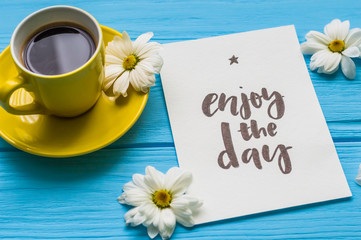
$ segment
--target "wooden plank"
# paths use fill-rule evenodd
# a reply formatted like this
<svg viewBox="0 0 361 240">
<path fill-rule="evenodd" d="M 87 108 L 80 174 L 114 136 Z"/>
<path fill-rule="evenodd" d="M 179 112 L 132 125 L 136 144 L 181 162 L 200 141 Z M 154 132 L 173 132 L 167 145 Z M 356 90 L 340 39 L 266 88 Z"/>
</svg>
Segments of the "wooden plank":
<svg viewBox="0 0 361 240">
<path fill-rule="evenodd" d="M 106 149 L 86 156 L 68 159 L 50 159 L 37 157 L 20 152 L 3 152 L 0 157 L 0 235 L 2 239 L 63 239 L 67 238 L 132 239 L 145 239 L 146 233 L 142 227 L 134 228 L 124 226 L 123 214 L 130 208 L 118 204 L 116 198 L 121 192 L 122 185 L 130 180 L 133 173 L 143 173 L 146 165 L 152 165 L 163 171 L 177 165 L 175 152 L 173 147 L 158 148 Z M 285 238 L 289 239 L 320 238 L 348 238 L 352 239 L 361 238 L 361 207 L 359 203 L 361 199 L 360 189 L 354 181 L 361 153 L 361 143 L 336 143 L 344 171 L 354 196 L 350 199 L 295 208 L 291 210 L 283 210 L 208 224 L 201 225 L 191 229 L 180 227 L 176 229 L 173 239 L 238 239 L 242 238 L 259 239 L 276 239 Z"/>
</svg>

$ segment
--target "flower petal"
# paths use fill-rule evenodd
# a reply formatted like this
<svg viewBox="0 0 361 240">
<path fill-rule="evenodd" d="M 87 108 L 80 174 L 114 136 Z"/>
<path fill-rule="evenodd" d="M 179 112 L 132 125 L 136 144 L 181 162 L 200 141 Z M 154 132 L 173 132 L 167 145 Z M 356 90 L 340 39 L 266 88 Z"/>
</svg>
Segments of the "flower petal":
<svg viewBox="0 0 361 240">
<path fill-rule="evenodd" d="M 133 46 L 135 52 L 138 53 L 142 50 L 142 49 L 153 36 L 153 32 L 148 32 L 146 33 L 145 33 L 141 35 L 134 41 Z"/>
<path fill-rule="evenodd" d="M 341 40 L 345 40 L 345 39 L 349 32 L 350 28 L 350 23 L 347 19 L 347 21 L 342 22 L 340 26 L 339 24 L 339 29 L 338 31 L 337 38 Z"/>
<path fill-rule="evenodd" d="M 153 225 L 159 229 L 160 220 L 161 210 L 157 207 L 154 214 L 153 219 Z"/>
<path fill-rule="evenodd" d="M 127 95 L 127 90 L 129 86 L 129 71 L 125 71 L 117 80 L 115 80 L 113 87 L 113 93 L 115 97 L 120 97 L 118 96 L 123 95 L 125 98 Z"/>
<path fill-rule="evenodd" d="M 319 43 L 323 45 L 328 46 L 328 44 L 332 41 L 329 36 L 326 35 L 322 33 L 315 31 L 311 31 L 306 34 L 306 39 L 312 42 L 314 42 Z"/>
<path fill-rule="evenodd" d="M 310 70 L 313 71 L 317 69 L 318 68 L 315 64 L 315 61 L 311 61 L 309 65 Z"/>
<path fill-rule="evenodd" d="M 150 203 L 145 205 L 142 207 L 141 207 L 139 211 L 143 213 L 143 214 L 147 216 L 147 221 L 143 224 L 146 226 L 153 225 L 157 226 L 157 224 L 154 224 L 154 222 L 158 216 L 155 216 L 160 214 L 159 209 L 153 202 L 153 201 L 150 200 Z M 150 194 L 149 196 L 151 196 Z"/>
<path fill-rule="evenodd" d="M 152 56 L 151 56 L 147 58 L 142 61 L 143 64 L 147 64 L 153 67 L 154 68 L 154 72 L 152 73 L 159 73 L 161 69 L 163 64 L 163 60 L 161 56 L 157 54 Z"/>
<path fill-rule="evenodd" d="M 149 188 L 144 182 L 144 175 L 138 174 L 133 174 L 133 177 L 132 178 L 135 185 L 136 186 L 140 188 L 144 191 L 150 194 L 152 193 L 152 190 L 150 189 Z"/>
<path fill-rule="evenodd" d="M 165 179 L 166 189 L 169 189 L 172 193 L 173 194 L 184 193 L 188 188 L 192 182 L 192 176 L 191 172 L 187 171 L 183 171 L 182 169 L 176 167 L 169 169 L 166 174 Z"/>
<path fill-rule="evenodd" d="M 352 60 L 352 59 L 346 56 L 342 56 L 341 63 L 341 68 L 344 75 L 349 79 L 354 79 L 356 74 L 356 71 L 355 64 Z"/>
<path fill-rule="evenodd" d="M 332 74 L 338 70 L 339 66 L 339 64 L 334 70 L 330 71 L 326 71 L 325 72 L 324 67 L 322 67 L 318 68 L 317 73 L 321 73 Z"/>
<path fill-rule="evenodd" d="M 308 42 L 303 42 L 301 45 L 301 51 L 305 54 L 313 54 L 317 52 L 317 51 L 324 50 L 328 48 L 327 46 L 320 43 L 311 41 L 306 41 Z"/>
<path fill-rule="evenodd" d="M 149 203 L 153 203 L 152 202 L 150 198 L 150 194 L 146 192 L 145 192 L 140 188 L 135 188 L 125 191 L 118 199 L 118 201 L 123 204 L 125 203 L 126 204 L 134 206 L 139 206 L 143 204 Z"/>
<path fill-rule="evenodd" d="M 138 62 L 137 69 L 142 69 L 142 71 L 146 72 L 144 73 L 151 75 L 149 74 L 154 74 L 156 71 L 154 67 L 150 63 L 145 60 Z"/>
<path fill-rule="evenodd" d="M 140 51 L 141 52 L 137 52 L 137 54 L 140 60 L 142 60 L 153 55 L 157 55 L 159 52 L 161 48 L 161 45 L 159 43 L 155 42 L 149 42 L 151 43 L 147 43 Z"/>
<path fill-rule="evenodd" d="M 136 91 L 139 91 L 148 92 L 148 88 L 155 85 L 155 78 L 153 73 L 149 74 L 146 74 L 144 69 L 142 69 L 142 66 L 138 66 L 138 68 L 137 68 L 131 72 L 131 76 L 130 81 L 133 87 Z"/>
<path fill-rule="evenodd" d="M 138 74 L 138 66 L 137 68 L 131 71 L 130 74 L 129 80 L 131 84 L 136 91 L 140 91 L 141 87 L 141 79 L 139 79 Z"/>
<path fill-rule="evenodd" d="M 325 34 L 330 37 L 331 40 L 344 40 L 346 37 L 349 31 L 349 21 L 346 21 L 342 22 L 338 19 L 334 19 L 331 23 L 327 24 L 324 29 Z"/>
<path fill-rule="evenodd" d="M 133 182 L 129 182 L 125 184 L 124 183 L 123 190 L 124 192 L 129 190 L 137 188 L 137 187 Z"/>
<path fill-rule="evenodd" d="M 313 55 L 312 55 L 310 64 L 310 68 L 312 71 L 316 69 L 325 65 L 328 59 L 332 54 L 332 51 L 331 53 L 328 49 L 326 50 L 322 50 L 317 52 Z"/>
<path fill-rule="evenodd" d="M 146 169 L 146 174 L 144 180 L 144 181 L 151 189 L 155 191 L 158 190 L 163 189 L 164 185 L 164 174 L 154 168 L 155 167 L 148 166 Z"/>
<path fill-rule="evenodd" d="M 168 208 L 161 210 L 160 222 L 159 227 L 159 232 L 163 240 L 164 239 L 169 239 L 173 233 L 176 223 L 176 218 L 173 212 L 173 211 Z"/>
<path fill-rule="evenodd" d="M 189 208 L 193 211 L 197 210 L 199 208 L 203 205 L 203 201 L 195 197 L 191 196 L 187 194 L 183 196 L 187 201 L 188 199 L 189 204 Z"/>
<path fill-rule="evenodd" d="M 105 91 L 109 89 L 112 84 L 113 84 L 116 79 L 124 70 L 121 66 L 116 64 L 112 64 L 112 65 L 105 66 L 105 78 L 103 84 L 103 90 Z"/>
<path fill-rule="evenodd" d="M 352 46 L 359 46 L 361 43 L 361 29 L 357 28 L 353 28 L 355 29 L 351 29 L 345 40 L 345 48 L 348 48 Z"/>
<path fill-rule="evenodd" d="M 142 220 L 141 218 L 142 218 L 141 216 L 137 215 L 138 213 L 139 207 L 134 207 L 136 208 L 133 208 L 127 212 L 124 216 L 125 222 L 126 220 L 126 225 L 132 224 L 130 225 L 134 226 L 134 223 L 136 223 Z M 136 218 L 136 221 L 134 221 L 134 218 Z"/>
<path fill-rule="evenodd" d="M 328 55 L 327 59 L 322 69 L 322 72 L 328 74 L 329 74 L 333 73 L 335 69 L 337 69 L 340 63 L 342 57 L 340 53 L 336 52 Z"/>
<path fill-rule="evenodd" d="M 203 201 L 195 197 L 185 194 L 173 200 L 171 204 L 171 208 L 174 209 L 172 210 L 183 216 L 189 216 L 193 214 L 193 212 L 197 211 L 203 205 Z"/>
<path fill-rule="evenodd" d="M 156 228 L 155 226 L 151 225 L 150 225 L 147 227 L 147 231 L 148 235 L 151 239 L 155 238 L 158 234 L 159 233 L 158 228 Z"/>
<path fill-rule="evenodd" d="M 317 73 L 324 73 L 324 69 L 322 65 L 321 67 L 318 68 Z"/>
<path fill-rule="evenodd" d="M 123 64 L 123 60 L 118 57 L 114 55 L 108 54 L 106 54 L 105 57 L 105 65 L 115 64 L 116 65 L 122 66 Z"/>
<path fill-rule="evenodd" d="M 118 202 L 122 204 L 127 204 L 127 203 L 125 199 L 125 194 L 123 193 L 122 195 L 117 198 Z"/>
<path fill-rule="evenodd" d="M 360 55 L 360 49 L 358 47 L 354 46 L 350 47 L 346 49 L 341 53 L 344 55 L 352 58 L 355 57 L 359 57 Z"/>
<path fill-rule="evenodd" d="M 123 41 L 121 37 L 117 36 L 115 36 L 111 42 L 109 42 L 106 48 L 105 53 L 107 55 L 112 55 L 118 57 L 119 59 L 123 59 L 127 56 L 124 50 L 122 43 Z"/>
<path fill-rule="evenodd" d="M 175 226 L 176 222 L 176 220 L 175 216 L 173 212 L 170 208 L 166 208 L 161 211 L 161 217 L 163 220 L 166 227 L 170 227 L 170 228 Z"/>
<path fill-rule="evenodd" d="M 337 37 L 338 24 L 339 26 L 341 23 L 339 19 L 335 19 L 333 20 L 328 24 L 324 27 L 324 33 L 332 39 L 330 40 L 335 40 Z"/>
<path fill-rule="evenodd" d="M 139 225 L 143 223 L 146 219 L 146 217 L 138 212 L 132 219 L 131 223 L 130 221 L 131 226 L 133 226 L 134 227 Z"/>
<path fill-rule="evenodd" d="M 148 74 L 146 79 L 148 83 L 145 85 L 141 87 L 141 91 L 144 93 L 147 93 L 149 90 L 149 88 L 155 85 L 155 75 L 153 74 L 149 75 Z"/>
<path fill-rule="evenodd" d="M 182 225 L 186 227 L 190 227 L 194 226 L 194 221 L 192 217 L 190 216 L 183 216 L 179 214 L 175 213 L 176 217 L 176 221 Z"/>
<path fill-rule="evenodd" d="M 131 40 L 127 32 L 125 31 L 123 31 L 122 36 L 122 41 L 120 45 L 121 47 L 122 45 L 122 48 L 126 57 L 132 54 L 134 54 L 133 47 Z"/>
<path fill-rule="evenodd" d="M 361 165 L 360 163 L 358 175 L 357 176 L 355 180 L 356 180 L 357 184 L 361 186 Z"/>
<path fill-rule="evenodd" d="M 181 201 L 173 202 L 172 201 L 171 207 L 175 214 L 181 216 L 188 217 L 192 215 L 192 211 L 189 207 L 189 201 L 182 199 Z"/>
</svg>

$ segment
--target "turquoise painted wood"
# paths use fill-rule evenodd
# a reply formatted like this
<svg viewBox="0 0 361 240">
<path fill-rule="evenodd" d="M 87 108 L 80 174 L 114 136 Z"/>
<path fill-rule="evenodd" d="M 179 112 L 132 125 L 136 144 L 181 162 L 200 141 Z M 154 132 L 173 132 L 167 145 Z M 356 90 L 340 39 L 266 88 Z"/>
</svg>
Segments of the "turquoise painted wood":
<svg viewBox="0 0 361 240">
<path fill-rule="evenodd" d="M 118 204 L 116 198 L 121 192 L 122 185 L 131 180 L 132 173 L 143 173 L 146 166 L 150 164 L 163 171 L 177 164 L 176 156 L 160 80 L 158 77 L 156 86 L 152 88 L 147 106 L 139 120 L 125 136 L 111 145 L 94 153 L 79 157 L 64 159 L 51 159 L 34 156 L 17 150 L 0 139 L 0 239 L 147 239 L 146 231 L 141 227 L 133 228 L 124 226 L 123 214 L 130 208 Z M 30 13 L 44 7 L 57 4 L 73 5 L 87 10 L 97 18 L 100 23 L 121 31 L 125 30 L 134 38 L 144 32 L 151 31 L 155 33 L 154 40 L 165 43 L 220 35 L 291 24 L 295 25 L 300 42 L 304 41 L 305 34 L 310 30 L 322 30 L 323 26 L 335 18 L 351 21 L 351 27 L 361 27 L 361 2 L 348 0 L 308 1 L 283 0 L 263 1 L 259 0 L 221 1 L 154 1 L 141 0 L 109 1 L 99 0 L 87 1 L 1 0 L 0 5 L 0 50 L 4 49 L 9 43 L 12 32 L 18 23 Z M 344 78 L 341 72 L 328 76 L 310 72 L 312 80 L 353 195 L 351 199 L 341 200 L 256 215 L 197 226 L 191 229 L 178 226 L 172 239 L 361 239 L 361 188 L 354 181 L 361 158 L 361 60 L 356 60 L 357 78 L 351 81 Z M 307 65 L 310 57 L 305 57 Z"/>
</svg>

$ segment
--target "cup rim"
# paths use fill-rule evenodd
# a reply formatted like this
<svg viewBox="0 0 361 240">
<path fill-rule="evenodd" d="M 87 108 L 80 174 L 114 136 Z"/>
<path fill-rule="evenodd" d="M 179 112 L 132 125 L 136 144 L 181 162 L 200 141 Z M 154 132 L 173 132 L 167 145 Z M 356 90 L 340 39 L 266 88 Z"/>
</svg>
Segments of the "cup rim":
<svg viewBox="0 0 361 240">
<path fill-rule="evenodd" d="M 18 24 L 13 33 L 10 42 L 10 49 L 12 58 L 18 67 L 23 71 L 30 75 L 37 77 L 45 78 L 50 79 L 65 77 L 69 76 L 79 71 L 85 67 L 96 58 L 102 46 L 103 42 L 103 34 L 100 25 L 97 21 L 91 14 L 84 10 L 73 6 L 63 5 L 55 5 L 53 6 L 46 7 L 32 13 L 26 17 Z M 21 26 L 31 18 L 36 15 L 40 13 L 55 8 L 66 8 L 75 10 L 80 12 L 86 15 L 95 23 L 99 36 L 99 40 L 96 48 L 92 56 L 88 60 L 87 62 L 72 71 L 63 74 L 53 75 L 48 75 L 36 73 L 33 72 L 24 67 L 24 66 L 18 59 L 15 54 L 13 44 L 14 46 L 15 37 Z"/>
</svg>

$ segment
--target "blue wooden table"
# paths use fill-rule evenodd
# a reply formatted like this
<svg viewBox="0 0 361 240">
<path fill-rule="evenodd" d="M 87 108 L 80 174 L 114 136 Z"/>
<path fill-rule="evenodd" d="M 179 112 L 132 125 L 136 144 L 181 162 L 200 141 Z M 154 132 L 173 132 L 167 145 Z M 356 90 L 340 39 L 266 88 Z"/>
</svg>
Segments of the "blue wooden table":
<svg viewBox="0 0 361 240">
<path fill-rule="evenodd" d="M 50 159 L 31 155 L 16 149 L 4 141 L 0 139 L 0 239 L 147 239 L 147 233 L 143 227 L 134 228 L 125 226 L 123 215 L 129 208 L 119 204 L 115 199 L 120 195 L 123 184 L 130 181 L 133 173 L 143 173 L 146 166 L 151 165 L 163 171 L 177 164 L 176 155 L 162 90 L 160 78 L 151 90 L 147 105 L 142 115 L 134 126 L 125 136 L 106 148 L 84 156 L 65 159 Z M 100 23 L 120 31 L 126 30 L 133 39 L 142 33 L 152 31 L 156 34 L 153 40 L 164 43 L 221 35 L 291 24 L 295 25 L 300 42 L 304 41 L 305 34 L 310 30 L 323 31 L 323 26 L 335 18 L 351 21 L 351 27 L 361 27 L 361 2 L 348 0 L 308 1 L 285 0 L 265 1 L 256 0 L 226 1 L 165 1 L 129 0 L 125 1 L 99 0 L 86 1 L 0 0 L 0 50 L 4 49 L 9 43 L 11 35 L 17 24 L 30 13 L 47 6 L 59 4 L 73 5 L 85 9 L 97 18 Z M 303 239 L 307 238 L 320 239 L 361 239 L 361 188 L 354 181 L 361 159 L 361 60 L 356 60 L 357 75 L 355 80 L 347 80 L 340 71 L 330 76 L 310 72 L 312 80 L 351 190 L 354 196 L 349 199 L 256 215 L 197 226 L 191 229 L 178 226 L 172 239 Z M 311 59 L 305 57 L 308 65 Z"/>
</svg>

